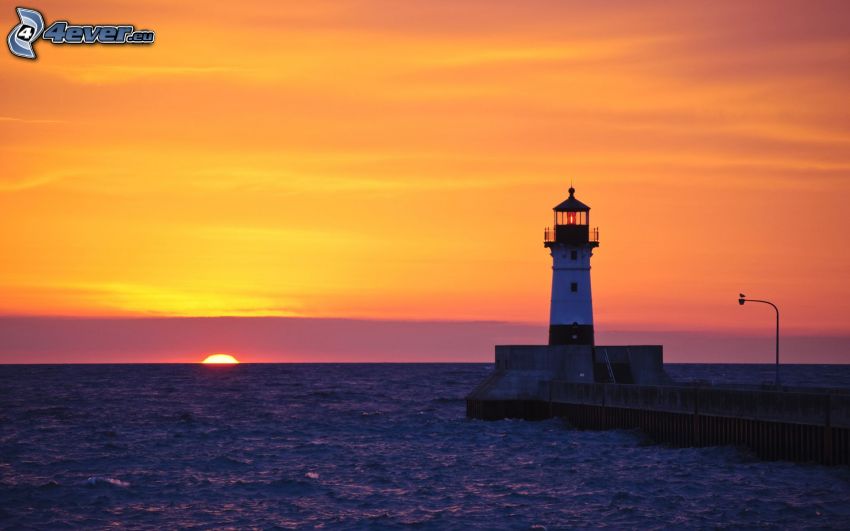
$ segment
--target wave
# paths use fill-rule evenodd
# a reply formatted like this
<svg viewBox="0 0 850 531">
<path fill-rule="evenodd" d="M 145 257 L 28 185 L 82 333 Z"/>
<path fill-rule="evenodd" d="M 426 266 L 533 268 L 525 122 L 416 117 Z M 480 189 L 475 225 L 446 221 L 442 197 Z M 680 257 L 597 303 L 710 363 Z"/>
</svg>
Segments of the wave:
<svg viewBox="0 0 850 531">
<path fill-rule="evenodd" d="M 130 487 L 130 483 L 125 481 L 109 477 L 91 476 L 85 481 L 85 485 L 89 487 L 110 486 L 124 488 Z"/>
</svg>

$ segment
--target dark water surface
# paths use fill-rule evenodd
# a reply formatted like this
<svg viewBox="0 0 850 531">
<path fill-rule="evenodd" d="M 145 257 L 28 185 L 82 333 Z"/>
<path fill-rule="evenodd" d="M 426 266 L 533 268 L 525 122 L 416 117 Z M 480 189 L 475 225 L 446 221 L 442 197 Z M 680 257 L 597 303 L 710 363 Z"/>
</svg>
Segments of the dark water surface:
<svg viewBox="0 0 850 531">
<path fill-rule="evenodd" d="M 850 528 L 850 468 L 759 461 L 740 448 L 673 449 L 652 444 L 633 431 L 581 432 L 558 420 L 489 422 L 465 419 L 463 396 L 489 372 L 491 364 L 431 364 L 427 365 L 245 365 L 226 367 L 175 365 L 0 366 L 0 528 L 126 527 L 135 528 L 273 528 L 277 527 L 394 528 L 412 525 L 430 529 L 564 527 L 666 528 L 715 527 Z M 669 370 L 676 378 L 759 383 L 772 379 L 771 366 L 673 366 Z M 850 366 L 807 366 L 788 369 L 783 382 L 850 387 Z"/>
</svg>

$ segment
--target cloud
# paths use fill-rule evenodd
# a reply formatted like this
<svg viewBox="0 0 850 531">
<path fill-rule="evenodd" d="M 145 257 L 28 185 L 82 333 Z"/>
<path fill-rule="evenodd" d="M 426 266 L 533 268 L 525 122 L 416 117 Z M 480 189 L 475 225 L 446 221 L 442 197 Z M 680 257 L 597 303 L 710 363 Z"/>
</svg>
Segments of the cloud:
<svg viewBox="0 0 850 531">
<path fill-rule="evenodd" d="M 77 292 L 92 305 L 123 314 L 174 316 L 294 316 L 299 314 L 293 308 L 299 306 L 294 300 L 268 293 L 261 293 L 231 285 L 214 290 L 194 289 L 187 287 L 176 288 L 159 285 L 150 285 L 115 282 L 73 284 L 65 287 Z"/>
<path fill-rule="evenodd" d="M 174 80 L 187 77 L 198 78 L 213 78 L 217 77 L 225 79 L 239 76 L 242 70 L 233 67 L 219 66 L 179 65 L 160 65 L 152 64 L 124 65 L 100 64 L 96 65 L 74 67 L 70 66 L 53 67 L 51 70 L 54 74 L 62 77 L 68 81 L 83 84 L 124 84 L 144 80 L 157 79 L 155 78 Z"/>
<path fill-rule="evenodd" d="M 16 117 L 6 116 L 0 116 L 0 122 L 24 123 L 29 124 L 57 124 L 68 123 L 64 120 L 48 119 L 32 119 Z"/>
<path fill-rule="evenodd" d="M 0 193 L 5 192 L 17 192 L 46 186 L 61 179 L 61 176 L 54 174 L 48 175 L 38 175 L 23 177 L 11 177 L 7 175 L 0 176 Z"/>
</svg>

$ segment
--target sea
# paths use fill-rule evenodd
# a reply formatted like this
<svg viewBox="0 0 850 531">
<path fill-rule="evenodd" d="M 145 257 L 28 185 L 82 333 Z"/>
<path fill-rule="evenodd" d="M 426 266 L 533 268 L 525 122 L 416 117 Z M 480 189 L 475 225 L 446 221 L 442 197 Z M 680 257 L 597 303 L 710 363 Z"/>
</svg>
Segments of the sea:
<svg viewBox="0 0 850 531">
<path fill-rule="evenodd" d="M 492 364 L 245 364 L 230 366 L 148 364 L 144 365 L 0 365 L 0 529 L 279 529 L 302 528 L 353 529 L 554 529 L 598 527 L 656 529 L 719 528 L 850 529 L 850 468 L 804 463 L 760 461 L 743 447 L 674 448 L 654 443 L 638 431 L 582 431 L 559 419 L 541 421 L 465 419 L 464 396 L 493 369 Z M 758 384 L 774 379 L 771 365 L 673 365 L 666 366 L 674 380 Z M 850 387 L 850 366 L 783 366 L 783 384 Z"/>
</svg>

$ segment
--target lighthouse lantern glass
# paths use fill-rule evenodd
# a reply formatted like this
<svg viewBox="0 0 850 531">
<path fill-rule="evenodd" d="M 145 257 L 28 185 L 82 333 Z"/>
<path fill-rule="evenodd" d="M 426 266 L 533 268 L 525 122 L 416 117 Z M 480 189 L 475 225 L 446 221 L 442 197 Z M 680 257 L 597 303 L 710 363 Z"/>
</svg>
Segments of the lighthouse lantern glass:
<svg viewBox="0 0 850 531">
<path fill-rule="evenodd" d="M 556 213 L 556 219 L 555 221 L 556 225 L 588 225 L 587 212 L 561 211 Z"/>
</svg>

